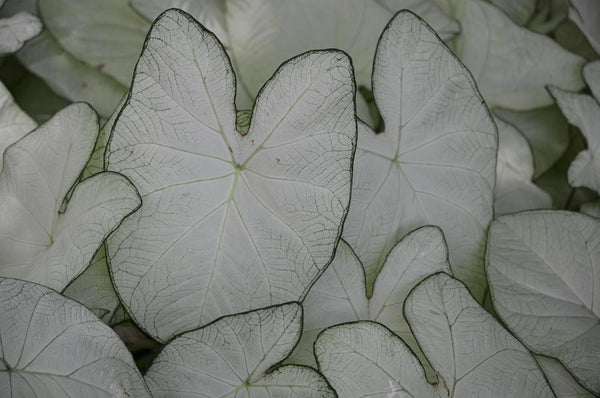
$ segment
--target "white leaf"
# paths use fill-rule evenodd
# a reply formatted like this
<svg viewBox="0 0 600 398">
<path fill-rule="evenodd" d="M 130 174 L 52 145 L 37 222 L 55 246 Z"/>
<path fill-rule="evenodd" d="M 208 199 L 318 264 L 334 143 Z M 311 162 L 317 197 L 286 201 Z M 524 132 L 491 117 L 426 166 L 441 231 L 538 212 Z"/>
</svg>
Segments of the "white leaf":
<svg viewBox="0 0 600 398">
<path fill-rule="evenodd" d="M 577 24 L 577 25 L 586 36 L 590 44 L 599 55 L 600 53 L 600 25 L 597 23 L 600 19 L 600 3 L 596 0 L 570 0 L 569 5 L 569 18 Z"/>
<path fill-rule="evenodd" d="M 490 0 L 490 2 L 503 11 L 516 23 L 521 26 L 526 24 L 533 17 L 536 7 L 537 0 Z"/>
<path fill-rule="evenodd" d="M 569 129 L 568 122 L 556 105 L 528 111 L 514 111 L 502 108 L 495 108 L 494 112 L 498 117 L 514 126 L 525 136 L 531 147 L 534 161 L 534 177 L 538 177 L 553 166 L 561 157 L 566 150 L 569 144 Z"/>
<path fill-rule="evenodd" d="M 492 5 L 480 0 L 449 0 L 452 4 L 452 16 L 458 20 L 461 26 L 461 33 L 455 40 L 455 51 L 457 55 L 470 71 L 477 82 L 478 87 L 489 106 L 500 106 L 517 110 L 527 110 L 552 104 L 552 100 L 544 88 L 550 83 L 566 89 L 577 90 L 583 87 L 580 70 L 585 60 L 581 57 L 566 51 L 550 38 L 530 31 L 517 25 L 504 13 Z"/>
<path fill-rule="evenodd" d="M 0 37 L 3 37 L 0 41 L 0 57 L 18 51 L 24 44 L 28 40 L 39 34 L 43 28 L 41 23 L 37 17 L 25 12 L 20 12 L 8 18 L 0 18 Z"/>
<path fill-rule="evenodd" d="M 320 369 L 340 397 L 376 397 L 385 398 L 408 397 L 441 397 L 443 390 L 435 388 L 427 382 L 424 371 L 417 359 L 399 337 L 378 323 L 364 321 L 334 326 L 322 332 L 315 343 L 315 353 Z"/>
<path fill-rule="evenodd" d="M 299 338 L 302 322 L 302 307 L 296 303 L 292 303 L 225 317 L 200 329 L 185 333 L 168 343 L 154 360 L 145 378 L 154 397 L 241 397 L 262 396 L 285 397 L 331 397 L 335 395 L 322 377 L 311 368 L 296 366 L 283 366 L 271 373 L 271 368 L 283 360 L 291 351 Z"/>
<path fill-rule="evenodd" d="M 108 169 L 122 172 L 132 179 L 143 197 L 142 210 L 125 222 L 108 241 L 108 254 L 117 290 L 134 319 L 151 335 L 163 341 L 178 333 L 198 327 L 224 315 L 303 298 L 314 281 L 332 258 L 349 202 L 351 166 L 356 136 L 352 71 L 349 59 L 339 51 L 314 51 L 297 57 L 284 64 L 263 89 L 254 107 L 248 133 L 243 136 L 235 130 L 234 81 L 229 60 L 216 38 L 181 11 L 168 11 L 155 22 L 138 65 L 130 97 L 116 123 L 108 149 Z"/>
<path fill-rule="evenodd" d="M 342 240 L 338 246 L 335 259 L 310 290 L 303 303 L 305 314 L 302 338 L 288 362 L 313 365 L 314 361 L 312 346 L 316 337 L 323 329 L 336 324 L 361 320 L 369 320 L 381 323 L 390 329 L 422 357 L 402 313 L 404 301 L 410 290 L 424 278 L 434 273 L 442 271 L 450 272 L 447 249 L 442 232 L 437 227 L 425 226 L 406 235 L 389 253 L 375 281 L 374 290 L 371 298 L 366 297 L 366 284 L 364 270 L 362 265 L 350 247 Z"/>
<path fill-rule="evenodd" d="M 511 397 L 549 397 L 554 396 L 532 354 L 492 316 L 476 302 L 462 283 L 444 273 L 439 273 L 428 278 L 417 286 L 406 299 L 404 311 L 408 322 L 421 348 L 450 391 L 450 397 L 463 397 L 480 396 L 504 398 Z"/>
<path fill-rule="evenodd" d="M 506 325 L 532 350 L 538 353 L 558 358 L 582 384 L 596 393 L 600 392 L 600 302 L 600 240 L 600 226 L 598 220 L 578 213 L 559 211 L 538 211 L 500 217 L 491 224 L 489 233 L 486 266 L 495 309 Z"/>
<path fill-rule="evenodd" d="M 102 71 L 116 79 L 122 85 L 129 86 L 136 61 L 142 49 L 144 37 L 149 27 L 148 22 L 136 13 L 129 5 L 127 0 L 39 0 L 38 5 L 41 17 L 46 27 L 58 41 L 63 48 L 78 59 L 97 69 Z"/>
<path fill-rule="evenodd" d="M 587 397 L 591 398 L 595 396 L 580 385 L 558 360 L 542 355 L 536 355 L 535 358 L 542 369 L 552 388 L 555 393 L 557 398 L 583 398 Z"/>
<path fill-rule="evenodd" d="M 8 148 L 4 157 L 4 168 L 0 176 L 0 243 L 0 275 L 28 280 L 45 285 L 60 291 L 89 265 L 92 258 L 108 234 L 114 230 L 123 218 L 135 210 L 141 202 L 134 187 L 123 176 L 113 173 L 103 173 L 87 179 L 76 185 L 65 209 L 65 200 L 79 176 L 92 151 L 98 131 L 96 114 L 88 105 L 79 103 L 67 107 L 50 120 Z"/>
<path fill-rule="evenodd" d="M 234 61 L 240 72 L 240 79 L 251 96 L 255 96 L 262 85 L 281 63 L 288 58 L 302 52 L 318 48 L 338 48 L 347 52 L 352 58 L 358 86 L 370 87 L 373 56 L 378 38 L 382 30 L 397 10 L 414 7 L 421 10 L 433 10 L 432 22 L 441 22 L 440 30 L 443 32 L 450 25 L 457 24 L 441 14 L 433 4 L 429 8 L 424 0 L 393 0 L 385 2 L 386 8 L 374 0 L 230 0 L 227 3 L 227 21 Z M 427 19 L 428 14 L 422 16 Z"/>
<path fill-rule="evenodd" d="M 552 199 L 548 194 L 531 182 L 533 175 L 533 158 L 528 144 L 524 137 L 511 125 L 496 118 L 499 139 L 494 208 L 496 214 L 503 214 L 532 209 L 552 208 Z"/>
<path fill-rule="evenodd" d="M 120 303 L 112 284 L 110 277 L 106 259 L 104 246 L 101 246 L 91 262 L 90 266 L 67 286 L 62 293 L 67 297 L 76 300 L 84 305 L 100 318 L 105 323 L 109 324 Z"/>
<path fill-rule="evenodd" d="M 36 123 L 23 111 L 19 107 L 14 100 L 7 88 L 0 82 L 0 171 L 2 171 L 3 165 L 3 154 L 6 148 L 28 133 L 36 127 Z"/>
<path fill-rule="evenodd" d="M 44 80 L 49 87 L 60 95 L 73 101 L 84 101 L 90 103 L 98 112 L 101 116 L 106 117 L 110 116 L 127 89 L 111 77 L 101 72 L 96 68 L 83 63 L 76 59 L 62 48 L 51 35 L 44 31 L 37 37 L 29 42 L 17 54 L 18 59 L 30 71 Z"/>
<path fill-rule="evenodd" d="M 385 132 L 376 134 L 363 124 L 359 124 L 359 140 L 354 165 L 352 205 L 342 234 L 364 264 L 369 289 L 388 252 L 404 234 L 420 226 L 429 224 L 440 226 L 447 240 L 454 272 L 467 283 L 477 297 L 483 298 L 485 286 L 482 261 L 485 232 L 492 215 L 492 206 L 497 144 L 496 128 L 481 98 L 469 73 L 426 25 L 410 12 L 400 12 L 390 23 L 380 39 L 375 60 L 373 80 L 375 100 L 385 123 Z"/>
<path fill-rule="evenodd" d="M 29 397 L 150 397 L 141 375 L 137 369 L 130 353 L 115 333 L 82 305 L 66 298 L 45 287 L 20 280 L 0 278 L 0 390 L 6 398 Z"/>
</svg>

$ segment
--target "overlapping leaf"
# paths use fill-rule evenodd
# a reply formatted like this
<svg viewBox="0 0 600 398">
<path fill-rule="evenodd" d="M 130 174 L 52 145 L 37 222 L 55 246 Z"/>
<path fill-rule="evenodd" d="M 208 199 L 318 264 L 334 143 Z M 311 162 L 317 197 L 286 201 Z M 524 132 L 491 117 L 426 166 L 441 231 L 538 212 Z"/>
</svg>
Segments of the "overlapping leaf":
<svg viewBox="0 0 600 398">
<path fill-rule="evenodd" d="M 288 356 L 300 336 L 302 324 L 302 309 L 299 304 L 292 303 L 225 317 L 198 330 L 185 333 L 168 343 L 153 362 L 145 377 L 149 387 L 154 397 L 174 397 L 191 396 L 214 397 L 241 397 L 262 396 L 285 397 L 331 397 L 336 396 L 322 376 L 311 368 L 293 365 L 282 366 L 274 370 L 272 368 Z"/>
<path fill-rule="evenodd" d="M 3 154 L 6 148 L 28 133 L 36 127 L 36 123 L 23 111 L 18 107 L 10 93 L 2 83 L 0 83 L 0 172 L 3 167 Z"/>
<path fill-rule="evenodd" d="M 107 151 L 107 169 L 122 172 L 132 179 L 143 197 L 143 207 L 108 239 L 108 255 L 117 291 L 135 320 L 150 334 L 164 341 L 178 333 L 196 328 L 224 315 L 303 298 L 314 281 L 332 258 L 349 202 L 352 160 L 356 137 L 353 76 L 349 59 L 340 51 L 315 51 L 301 55 L 284 64 L 262 90 L 253 110 L 247 135 L 236 131 L 236 113 L 234 105 L 235 81 L 227 55 L 215 37 L 182 11 L 171 10 L 164 13 L 154 24 L 137 67 L 130 97 L 116 122 Z"/>
<path fill-rule="evenodd" d="M 0 278 L 0 390 L 6 398 L 29 397 L 151 397 L 131 355 L 116 334 L 82 305 L 66 298 L 43 286 L 15 279 Z"/>
<path fill-rule="evenodd" d="M 574 21 L 585 35 L 591 45 L 598 54 L 600 54 L 600 27 L 598 23 L 600 16 L 600 5 L 597 1 L 591 0 L 571 0 L 569 3 L 569 18 Z"/>
<path fill-rule="evenodd" d="M 47 122 L 8 148 L 4 156 L 4 168 L 0 176 L 0 243 L 0 275 L 28 280 L 61 290 L 90 264 L 92 258 L 106 237 L 122 220 L 139 206 L 140 200 L 135 188 L 121 175 L 114 173 L 103 173 L 87 179 L 73 187 L 90 155 L 94 146 L 98 132 L 97 117 L 94 111 L 87 105 L 79 103 L 67 107 Z M 72 194 L 67 204 L 66 198 L 72 189 Z"/>
<path fill-rule="evenodd" d="M 535 357 L 557 397 L 558 398 L 591 398 L 596 396 L 582 387 L 564 367 L 558 360 L 542 355 L 536 355 Z"/>
<path fill-rule="evenodd" d="M 532 354 L 493 317 L 476 302 L 462 283 L 444 273 L 439 273 L 428 278 L 422 282 L 411 292 L 406 301 L 404 309 L 407 320 L 421 348 L 449 391 L 449 397 L 487 396 L 500 398 L 515 397 L 550 397 L 554 395 Z"/>
<path fill-rule="evenodd" d="M 492 206 L 497 144 L 496 128 L 468 72 L 427 25 L 409 12 L 400 12 L 390 23 L 381 37 L 375 58 L 373 80 L 375 100 L 385 123 L 385 132 L 376 134 L 363 124 L 359 124 L 359 139 L 354 168 L 352 204 L 343 235 L 365 266 L 369 294 L 375 278 L 388 252 L 404 234 L 420 226 L 429 224 L 441 226 L 448 243 L 451 264 L 456 275 L 467 283 L 477 297 L 482 299 L 485 286 L 482 261 L 485 232 L 492 215 Z"/>
<path fill-rule="evenodd" d="M 497 312 L 506 324 L 529 348 L 538 353 L 558 358 L 583 385 L 596 393 L 600 392 L 600 289 L 600 225 L 597 219 L 577 213 L 553 211 L 537 211 L 504 216 L 497 219 L 490 226 L 486 265 L 494 306 Z"/>
<path fill-rule="evenodd" d="M 0 18 L 0 36 L 3 40 L 0 40 L 0 57 L 18 51 L 26 41 L 34 37 L 42 31 L 42 25 L 39 19 L 35 16 L 26 12 L 21 12 L 6 18 Z M 4 0 L 0 1 L 0 8 L 4 4 Z"/>
</svg>

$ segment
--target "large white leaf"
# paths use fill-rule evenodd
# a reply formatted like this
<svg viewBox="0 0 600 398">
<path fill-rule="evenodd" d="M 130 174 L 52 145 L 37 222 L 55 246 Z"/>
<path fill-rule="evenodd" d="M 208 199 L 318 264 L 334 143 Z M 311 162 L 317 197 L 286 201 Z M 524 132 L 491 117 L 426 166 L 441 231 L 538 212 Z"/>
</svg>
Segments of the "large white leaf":
<svg viewBox="0 0 600 398">
<path fill-rule="evenodd" d="M 533 175 L 533 157 L 528 143 L 518 130 L 511 125 L 496 118 L 499 140 L 494 206 L 495 214 L 503 214 L 532 209 L 552 208 L 552 199 L 548 194 L 531 182 Z"/>
<path fill-rule="evenodd" d="M 36 127 L 36 123 L 23 111 L 19 107 L 14 100 L 7 88 L 0 82 L 0 171 L 2 171 L 3 165 L 3 154 L 6 148 L 32 130 Z"/>
<path fill-rule="evenodd" d="M 542 355 L 536 355 L 535 357 L 557 397 L 558 398 L 583 398 L 587 397 L 591 398 L 596 396 L 580 385 L 558 360 Z"/>
<path fill-rule="evenodd" d="M 450 5 L 450 15 L 458 20 L 461 26 L 461 33 L 455 40 L 455 50 L 457 55 L 472 73 L 482 94 L 489 106 L 500 106 L 512 109 L 527 110 L 552 104 L 552 100 L 545 89 L 546 84 L 554 84 L 565 89 L 578 90 L 584 86 L 579 71 L 585 59 L 565 50 L 547 36 L 535 33 L 517 25 L 504 13 L 492 5 L 481 0 L 436 0 Z"/>
<path fill-rule="evenodd" d="M 600 192 L 600 107 L 598 95 L 600 94 L 600 61 L 596 61 L 586 65 L 583 74 L 591 89 L 594 96 L 566 91 L 555 87 L 548 88 L 563 113 L 571 123 L 579 128 L 587 141 L 588 149 L 579 153 L 569 168 L 568 175 L 569 183 L 575 187 L 584 186 Z"/>
<path fill-rule="evenodd" d="M 600 25 L 598 22 L 600 19 L 600 3 L 596 0 L 571 0 L 569 3 L 569 18 L 574 21 L 585 35 L 597 54 L 600 54 Z"/>
<path fill-rule="evenodd" d="M 26 44 L 22 50 L 17 53 L 18 58 L 28 70 L 43 79 L 48 86 L 58 94 L 73 101 L 84 101 L 90 103 L 102 117 L 107 117 L 112 114 L 119 101 L 126 91 L 126 87 L 120 84 L 114 79 L 95 68 L 81 62 L 65 51 L 50 34 L 44 31 L 37 37 Z"/>
<path fill-rule="evenodd" d="M 310 290 L 303 303 L 305 314 L 302 338 L 288 362 L 312 365 L 314 361 L 312 346 L 317 335 L 324 329 L 330 326 L 341 323 L 362 320 L 376 321 L 383 324 L 404 340 L 415 351 L 419 350 L 402 313 L 403 303 L 410 290 L 424 278 L 434 273 L 442 271 L 450 272 L 447 249 L 442 232 L 436 227 L 426 226 L 408 234 L 390 251 L 376 279 L 372 298 L 366 297 L 366 284 L 364 270 L 362 265 L 350 247 L 342 240 L 338 246 L 335 259 Z"/>
<path fill-rule="evenodd" d="M 235 84 L 229 60 L 216 38 L 183 12 L 174 10 L 163 14 L 154 24 L 137 67 L 131 94 L 115 125 L 108 149 L 108 169 L 122 172 L 131 178 L 143 197 L 143 207 L 108 239 L 108 254 L 117 290 L 132 316 L 150 334 L 163 341 L 178 333 L 198 327 L 224 315 L 303 298 L 314 281 L 332 258 L 349 202 L 352 159 L 356 137 L 353 76 L 349 59 L 339 51 L 317 51 L 304 54 L 287 62 L 264 87 L 255 105 L 247 135 L 237 131 L 234 102 Z"/>
<path fill-rule="evenodd" d="M 441 226 L 448 242 L 451 264 L 455 273 L 466 282 L 478 298 L 483 298 L 485 286 L 482 263 L 485 232 L 492 215 L 492 207 L 497 145 L 496 128 L 467 70 L 451 53 L 428 26 L 409 12 L 400 12 L 390 23 L 381 37 L 375 58 L 373 80 L 375 100 L 385 123 L 385 132 L 376 134 L 363 124 L 359 124 L 359 140 L 355 160 L 351 209 L 342 234 L 364 264 L 369 290 L 388 252 L 404 234 L 420 226 L 429 224 Z"/>
<path fill-rule="evenodd" d="M 443 273 L 439 273 L 428 278 L 419 284 L 410 294 L 406 300 L 404 309 L 407 320 L 421 348 L 450 391 L 450 397 L 465 397 L 480 396 L 504 398 L 511 397 L 550 397 L 554 395 L 532 354 L 493 317 L 478 304 L 461 282 Z"/>
<path fill-rule="evenodd" d="M 448 25 L 456 24 L 446 17 L 433 5 L 427 6 L 428 1 L 404 0 L 388 0 L 383 2 L 388 8 L 372 0 L 228 0 L 226 17 L 234 61 L 240 72 L 240 78 L 250 95 L 255 96 L 262 85 L 283 61 L 299 53 L 317 48 L 338 48 L 347 52 L 352 58 L 358 86 L 370 87 L 372 64 L 378 37 L 387 23 L 397 10 L 414 7 L 416 13 L 421 9 L 432 13 L 431 22 L 440 23 L 440 31 L 444 32 Z M 422 17 L 428 20 L 429 13 Z"/>
<path fill-rule="evenodd" d="M 30 397 L 87 397 L 91 398 L 118 397 L 151 397 L 130 353 L 116 334 L 82 305 L 66 298 L 43 286 L 14 279 L 0 278 L 0 390 L 5 398 Z"/>
<path fill-rule="evenodd" d="M 0 41 L 0 57 L 17 51 L 24 45 L 24 43 L 28 40 L 34 37 L 42 31 L 42 25 L 37 17 L 25 12 L 21 12 L 7 18 L 0 18 L 0 37 L 2 38 Z"/>
<path fill-rule="evenodd" d="M 529 348 L 538 353 L 558 358 L 576 377 L 582 384 L 596 393 L 600 392 L 600 287 L 600 220 L 577 213 L 558 211 L 537 211 L 504 216 L 497 219 L 490 226 L 486 263 L 488 277 L 495 309 L 505 323 Z"/>
<path fill-rule="evenodd" d="M 4 157 L 4 168 L 0 176 L 0 243 L 0 275 L 28 280 L 61 290 L 85 269 L 108 234 L 114 230 L 124 217 L 133 212 L 140 204 L 140 199 L 134 187 L 121 175 L 114 173 L 103 173 L 87 179 L 76 185 L 68 202 L 65 201 L 89 157 L 94 146 L 98 130 L 96 113 L 87 105 L 79 103 L 67 107 L 50 120 L 8 148 Z"/>
<path fill-rule="evenodd" d="M 526 138 L 531 148 L 534 161 L 534 177 L 538 177 L 552 166 L 559 160 L 566 150 L 569 144 L 569 129 L 568 122 L 556 105 L 528 111 L 514 111 L 502 108 L 495 108 L 493 113 L 501 119 L 509 123 L 518 129 Z"/>
<path fill-rule="evenodd" d="M 336 391 L 339 397 L 349 398 L 356 397 L 378 397 L 382 398 L 405 397 L 441 397 L 446 395 L 443 388 L 436 388 L 428 383 L 420 363 L 403 341 L 382 325 L 372 322 L 363 321 L 335 326 L 322 332 L 315 343 L 315 354 L 321 371 Z"/>
<path fill-rule="evenodd" d="M 302 325 L 302 309 L 299 304 L 291 303 L 237 315 L 224 317 L 209 325 L 197 330 L 185 333 L 168 343 L 154 360 L 145 378 L 154 397 L 267 397 L 331 397 L 336 396 L 322 376 L 311 368 L 292 365 L 283 366 L 273 371 L 273 367 L 283 360 L 291 352 L 299 337 Z"/>
<path fill-rule="evenodd" d="M 129 5 L 127 0 L 38 0 L 39 11 L 44 24 L 64 49 L 77 58 L 115 78 L 122 85 L 129 86 L 131 81 L 133 69 L 141 51 L 144 38 L 149 26 L 148 22 L 135 12 Z"/>
</svg>

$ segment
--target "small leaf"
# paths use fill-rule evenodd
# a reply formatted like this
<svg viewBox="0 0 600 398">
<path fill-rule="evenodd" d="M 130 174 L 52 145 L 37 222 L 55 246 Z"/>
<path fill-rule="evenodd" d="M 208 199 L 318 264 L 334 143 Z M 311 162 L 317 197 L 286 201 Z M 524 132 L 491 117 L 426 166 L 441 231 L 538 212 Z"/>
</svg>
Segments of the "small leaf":
<svg viewBox="0 0 600 398">
<path fill-rule="evenodd" d="M 82 305 L 66 298 L 47 288 L 33 283 L 12 279 L 0 278 L 0 389 L 7 398 L 28 397 L 151 397 L 131 355 L 116 334 Z"/>
<path fill-rule="evenodd" d="M 334 397 L 333 392 L 322 377 L 311 368 L 291 365 L 280 367 L 274 371 L 269 370 L 288 356 L 299 338 L 302 322 L 302 309 L 299 304 L 292 303 L 225 317 L 200 329 L 185 333 L 169 342 L 154 360 L 145 378 L 154 397 L 186 397 L 196 396 L 215 397 L 262 396 L 285 397 Z"/>
<path fill-rule="evenodd" d="M 489 233 L 486 266 L 494 307 L 506 325 L 534 352 L 558 358 L 583 385 L 596 393 L 600 392 L 600 313 L 599 307 L 600 265 L 600 225 L 598 220 L 578 213 L 559 211 L 536 211 L 500 217 L 491 224 Z"/>
<path fill-rule="evenodd" d="M 419 284 L 410 294 L 405 303 L 405 316 L 421 348 L 450 391 L 450 397 L 488 396 L 501 398 L 514 397 L 550 397 L 554 395 L 536 361 L 526 348 L 476 302 L 462 283 L 444 273 L 439 273 L 428 278 Z"/>
<path fill-rule="evenodd" d="M 60 291 L 89 265 L 94 255 L 108 234 L 112 232 L 123 219 L 138 208 L 140 200 L 136 190 L 126 178 L 115 173 L 103 173 L 87 179 L 76 185 L 68 202 L 66 198 L 79 176 L 92 151 L 98 131 L 97 116 L 88 105 L 79 103 L 67 107 L 46 123 L 6 149 L 4 160 L 5 167 L 0 175 L 0 231 L 0 275 L 19 278 L 42 284 Z"/>
<path fill-rule="evenodd" d="M 329 381 L 340 397 L 405 397 L 440 397 L 446 395 L 427 382 L 424 371 L 419 362 L 402 340 L 382 325 L 373 322 L 363 321 L 335 326 L 327 329 L 320 334 L 315 343 L 315 354 L 321 371 Z"/>
</svg>

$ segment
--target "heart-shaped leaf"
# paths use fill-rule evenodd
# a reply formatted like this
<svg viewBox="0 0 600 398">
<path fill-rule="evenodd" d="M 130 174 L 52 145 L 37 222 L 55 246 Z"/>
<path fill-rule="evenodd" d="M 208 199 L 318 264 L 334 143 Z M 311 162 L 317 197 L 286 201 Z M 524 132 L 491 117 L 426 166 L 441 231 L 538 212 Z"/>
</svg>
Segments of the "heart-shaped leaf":
<svg viewBox="0 0 600 398">
<path fill-rule="evenodd" d="M 46 123 L 6 149 L 4 160 L 4 168 L 0 176 L 0 239 L 0 275 L 28 280 L 45 285 L 60 291 L 87 267 L 107 235 L 113 231 L 123 219 L 139 207 L 140 199 L 135 189 L 127 179 L 117 173 L 102 173 L 85 180 L 73 187 L 91 154 L 98 134 L 97 115 L 88 105 L 80 103 L 69 106 L 61 111 Z M 72 194 L 67 201 L 67 196 L 72 189 Z"/>
<path fill-rule="evenodd" d="M 373 80 L 374 98 L 385 123 L 385 132 L 376 134 L 363 124 L 359 124 L 359 141 L 355 159 L 351 210 L 344 228 L 343 237 L 355 251 L 365 266 L 369 295 L 375 278 L 389 251 L 403 235 L 421 225 L 440 225 L 448 242 L 451 264 L 456 275 L 466 282 L 477 298 L 483 298 L 485 283 L 482 261 L 486 227 L 492 217 L 493 192 L 497 145 L 496 128 L 481 98 L 469 73 L 428 26 L 409 11 L 397 14 L 382 34 L 375 57 Z"/>
<path fill-rule="evenodd" d="M 287 357 L 295 345 L 301 333 L 302 319 L 302 307 L 296 303 L 291 303 L 246 313 L 224 317 L 209 325 L 197 330 L 185 333 L 168 343 L 154 360 L 145 378 L 154 397 L 190 397 L 194 396 L 215 397 L 249 397 L 253 396 L 286 397 L 334 397 L 333 392 L 321 375 L 311 368 L 293 365 L 282 366 L 273 371 L 273 367 Z"/>
<path fill-rule="evenodd" d="M 352 161 L 356 138 L 353 73 L 348 56 L 338 51 L 315 51 L 301 55 L 284 64 L 262 90 L 254 107 L 248 132 L 244 135 L 236 130 L 236 113 L 234 105 L 235 80 L 227 54 L 215 37 L 182 11 L 170 10 L 159 16 L 150 32 L 136 71 L 131 93 L 115 125 L 107 151 L 107 168 L 126 174 L 139 189 L 143 199 L 143 207 L 108 239 L 108 256 L 117 290 L 132 317 L 152 336 L 164 342 L 176 334 L 199 327 L 222 316 L 274 304 L 302 299 L 323 269 L 332 259 L 349 203 Z"/>
<path fill-rule="evenodd" d="M 320 334 L 315 343 L 315 354 L 321 371 L 329 381 L 340 397 L 379 397 L 383 398 L 394 397 L 440 397 L 445 396 L 443 389 L 434 387 L 427 382 L 424 371 L 417 359 L 400 338 L 383 326 L 374 322 L 362 321 L 335 326 L 327 329 Z"/>
<path fill-rule="evenodd" d="M 600 288 L 600 220 L 577 213 L 558 211 L 537 211 L 499 217 L 490 226 L 486 259 L 486 266 L 494 307 L 507 326 L 532 350 L 538 353 L 558 358 L 576 377 L 581 383 L 595 393 L 600 393 Z"/>
<path fill-rule="evenodd" d="M 550 397 L 554 395 L 532 354 L 493 317 L 478 304 L 461 282 L 444 273 L 439 273 L 428 278 L 419 284 L 410 294 L 405 302 L 405 316 L 421 348 L 448 389 L 450 397 L 461 397 L 482 396 L 503 398 L 512 397 Z"/>
<path fill-rule="evenodd" d="M 15 279 L 0 278 L 0 389 L 3 397 L 11 398 L 24 397 L 150 397 L 142 377 L 135 365 L 132 356 L 116 334 L 82 305 L 40 285 Z"/>
</svg>

